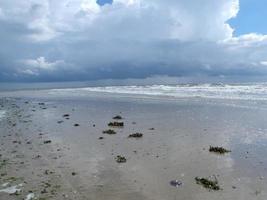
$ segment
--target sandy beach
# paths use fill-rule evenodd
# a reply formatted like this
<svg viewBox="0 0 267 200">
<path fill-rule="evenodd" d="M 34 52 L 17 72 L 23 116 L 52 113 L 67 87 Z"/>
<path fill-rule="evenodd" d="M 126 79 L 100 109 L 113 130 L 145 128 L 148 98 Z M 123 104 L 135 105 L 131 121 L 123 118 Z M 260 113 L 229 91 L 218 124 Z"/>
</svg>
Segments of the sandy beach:
<svg viewBox="0 0 267 200">
<path fill-rule="evenodd" d="M 65 96 L 49 93 L 45 90 L 33 91 L 1 92 L 0 99 L 0 200 L 31 199 L 46 200 L 50 199 L 91 200 L 189 200 L 223 200 L 227 199 L 244 200 L 258 199 L 263 200 L 267 199 L 267 105 L 265 101 L 232 100 L 196 98 L 161 98 L 106 94 L 93 92 L 86 96 L 80 95 L 73 95 Z M 210 178 L 218 181 L 219 190 L 208 189 L 197 183 L 196 177 Z M 224 147 L 232 152 L 218 154 L 209 151 L 210 146 Z M 116 121 L 123 122 L 124 127 L 109 127 L 107 123 Z M 141 132 L 142 138 L 132 138 L 128 135 Z M 117 134 L 103 134 L 103 131 L 113 129 Z M 125 157 L 126 162 L 118 163 L 117 156 Z M 119 121 L 112 118 L 118 115 L 122 116 Z"/>
</svg>

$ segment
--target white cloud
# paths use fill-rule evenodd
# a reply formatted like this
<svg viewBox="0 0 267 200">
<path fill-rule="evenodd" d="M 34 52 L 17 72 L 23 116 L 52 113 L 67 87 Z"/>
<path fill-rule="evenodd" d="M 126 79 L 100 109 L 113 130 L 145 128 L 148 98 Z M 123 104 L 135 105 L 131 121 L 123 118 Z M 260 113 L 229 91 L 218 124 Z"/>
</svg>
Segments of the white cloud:
<svg viewBox="0 0 267 200">
<path fill-rule="evenodd" d="M 45 73 L 59 73 L 63 69 L 70 74 L 76 73 L 89 76 L 89 78 L 104 78 L 136 76 L 140 77 L 160 74 L 173 75 L 195 74 L 202 73 L 223 75 L 240 72 L 247 75 L 263 69 L 267 55 L 267 36 L 262 34 L 250 33 L 238 37 L 233 35 L 233 28 L 228 24 L 228 20 L 235 17 L 239 10 L 239 0 L 205 0 L 201 1 L 189 0 L 114 0 L 112 5 L 99 6 L 95 0 L 60 0 L 56 1 L 44 0 L 0 0 L 0 28 L 0 41 L 2 45 L 0 49 L 0 57 L 6 58 L 0 60 L 7 71 L 19 71 L 25 74 L 34 75 Z M 13 60 L 20 60 L 20 67 Z M 15 49 L 9 49 L 9 47 L 16 45 Z M 134 74 L 137 70 L 140 74 Z"/>
<path fill-rule="evenodd" d="M 58 68 L 66 66 L 66 64 L 63 60 L 59 60 L 52 62 L 48 62 L 44 57 L 40 57 L 36 59 L 28 59 L 19 61 L 19 67 L 17 68 L 17 72 L 20 73 L 30 75 L 39 75 L 41 71 L 49 71 L 49 72 L 57 70 Z"/>
<path fill-rule="evenodd" d="M 32 75 L 37 76 L 39 75 L 39 73 L 30 69 L 21 70 L 21 68 L 18 72 L 22 74 L 28 75 Z"/>
<path fill-rule="evenodd" d="M 53 62 L 47 62 L 45 58 L 44 57 L 40 57 L 36 59 L 31 59 L 23 60 L 22 63 L 23 64 L 27 67 L 34 69 L 38 69 L 53 70 L 58 66 L 59 66 L 59 65 L 64 63 L 65 62 L 61 60 Z"/>
<path fill-rule="evenodd" d="M 267 66 L 267 61 L 261 61 L 260 64 L 264 66 Z"/>
<path fill-rule="evenodd" d="M 265 35 L 254 33 L 250 33 L 248 34 L 242 35 L 238 37 L 232 37 L 227 39 L 221 42 L 227 43 L 225 44 L 236 45 L 245 46 L 262 45 L 266 45 L 267 43 L 267 35 Z"/>
</svg>

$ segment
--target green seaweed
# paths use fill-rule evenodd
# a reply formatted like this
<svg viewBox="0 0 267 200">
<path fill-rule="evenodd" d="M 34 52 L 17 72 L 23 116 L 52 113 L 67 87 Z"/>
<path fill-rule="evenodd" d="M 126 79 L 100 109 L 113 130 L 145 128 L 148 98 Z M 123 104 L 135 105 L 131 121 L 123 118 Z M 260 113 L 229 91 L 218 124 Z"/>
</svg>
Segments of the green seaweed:
<svg viewBox="0 0 267 200">
<path fill-rule="evenodd" d="M 212 190 L 220 190 L 220 185 L 219 187 L 217 179 L 213 180 L 211 180 L 207 178 L 202 178 L 196 177 L 195 179 L 197 184 L 201 185 L 205 188 Z"/>
<path fill-rule="evenodd" d="M 115 127 L 123 127 L 124 125 L 124 123 L 122 122 L 112 122 L 108 123 L 108 126 Z"/>
<path fill-rule="evenodd" d="M 127 159 L 125 157 L 118 155 L 115 159 L 117 163 L 126 163 Z"/>
<path fill-rule="evenodd" d="M 103 131 L 103 134 L 107 134 L 112 135 L 116 134 L 116 132 L 114 130 L 110 129 Z"/>
<path fill-rule="evenodd" d="M 131 134 L 127 137 L 132 138 L 139 138 L 143 137 L 143 134 L 141 133 L 135 133 Z"/>
<path fill-rule="evenodd" d="M 212 152 L 220 154 L 223 154 L 231 152 L 231 151 L 226 149 L 222 147 L 216 147 L 210 146 L 209 151 Z"/>
<path fill-rule="evenodd" d="M 118 115 L 112 118 L 115 120 L 119 120 L 123 119 L 120 115 Z"/>
</svg>

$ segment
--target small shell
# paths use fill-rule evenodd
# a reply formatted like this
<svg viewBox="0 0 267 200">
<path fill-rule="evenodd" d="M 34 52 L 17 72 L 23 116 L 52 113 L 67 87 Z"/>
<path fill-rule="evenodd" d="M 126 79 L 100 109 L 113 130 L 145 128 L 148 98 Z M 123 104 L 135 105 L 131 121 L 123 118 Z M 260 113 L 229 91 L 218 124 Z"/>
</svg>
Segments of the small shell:
<svg viewBox="0 0 267 200">
<path fill-rule="evenodd" d="M 178 188 L 179 186 L 180 188 L 183 184 L 181 181 L 177 180 L 172 180 L 171 182 L 170 180 L 170 185 Z"/>
</svg>

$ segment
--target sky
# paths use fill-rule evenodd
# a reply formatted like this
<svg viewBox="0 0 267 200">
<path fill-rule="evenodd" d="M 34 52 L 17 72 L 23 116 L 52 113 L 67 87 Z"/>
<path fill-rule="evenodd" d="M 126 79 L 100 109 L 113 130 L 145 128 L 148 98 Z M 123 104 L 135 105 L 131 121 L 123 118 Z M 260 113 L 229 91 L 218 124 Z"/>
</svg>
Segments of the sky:
<svg viewBox="0 0 267 200">
<path fill-rule="evenodd" d="M 267 14 L 266 10 L 267 2 L 264 0 L 241 0 L 240 3 L 240 10 L 236 18 L 234 18 L 230 21 L 231 27 L 232 25 L 235 29 L 235 33 L 236 35 L 240 35 L 249 33 L 254 32 L 256 33 L 267 34 L 267 23 L 265 19 L 267 19 Z"/>
<path fill-rule="evenodd" d="M 161 76 L 185 78 L 183 77 L 211 77 L 212 79 L 239 76 L 246 80 L 252 77 L 267 77 L 267 32 L 266 19 L 267 15 L 264 9 L 267 5 L 266 1 L 260 0 L 155 0 L 23 0 L 0 0 L 0 82 L 39 82 L 120 79 L 143 79 Z"/>
</svg>

